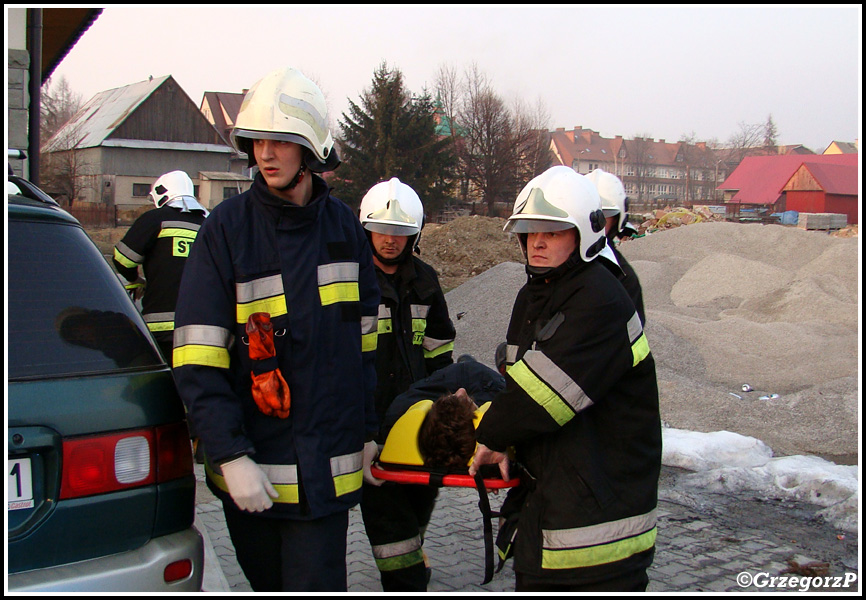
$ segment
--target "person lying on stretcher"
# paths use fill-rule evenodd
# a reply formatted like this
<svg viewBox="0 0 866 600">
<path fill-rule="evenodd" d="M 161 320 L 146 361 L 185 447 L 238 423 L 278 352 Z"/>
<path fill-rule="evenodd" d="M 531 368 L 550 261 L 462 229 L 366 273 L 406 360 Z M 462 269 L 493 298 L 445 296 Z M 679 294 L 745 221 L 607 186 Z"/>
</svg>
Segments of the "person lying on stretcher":
<svg viewBox="0 0 866 600">
<path fill-rule="evenodd" d="M 417 383 L 395 400 L 385 419 L 385 426 L 390 428 L 378 462 L 387 469 L 421 470 L 439 474 L 466 474 L 476 448 L 475 429 L 498 391 L 504 388 L 504 377 L 465 354 L 456 363 Z M 499 470 L 503 479 L 508 480 L 507 463 L 500 463 Z M 495 477 L 496 467 L 491 465 L 493 473 L 485 472 L 485 476 Z"/>
</svg>

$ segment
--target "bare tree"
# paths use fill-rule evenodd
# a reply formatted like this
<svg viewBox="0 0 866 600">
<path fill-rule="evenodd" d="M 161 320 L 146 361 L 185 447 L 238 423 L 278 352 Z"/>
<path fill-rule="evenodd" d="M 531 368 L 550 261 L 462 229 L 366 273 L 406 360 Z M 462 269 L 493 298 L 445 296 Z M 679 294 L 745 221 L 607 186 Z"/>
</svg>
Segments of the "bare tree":
<svg viewBox="0 0 866 600">
<path fill-rule="evenodd" d="M 549 168 L 552 162 L 550 147 L 550 113 L 540 97 L 535 106 L 530 108 L 521 99 L 516 101 L 512 112 L 513 116 L 515 143 L 515 148 L 517 152 L 516 163 L 516 176 L 519 182 L 526 182 Z"/>
<path fill-rule="evenodd" d="M 730 165 L 736 166 L 751 152 L 756 148 L 760 148 L 763 144 L 764 128 L 763 124 L 748 124 L 742 121 L 738 125 L 738 129 L 729 139 L 727 143 L 728 151 L 726 162 Z"/>
<path fill-rule="evenodd" d="M 633 169 L 632 179 L 635 185 L 637 192 L 637 202 L 642 204 L 648 201 L 651 203 L 651 198 L 648 197 L 649 193 L 649 180 L 652 175 L 651 141 L 653 138 L 651 134 L 645 133 L 635 135 L 632 140 L 626 141 L 629 162 L 629 166 Z"/>
<path fill-rule="evenodd" d="M 479 70 L 476 65 L 472 65 L 466 73 L 466 95 L 458 114 L 458 121 L 462 134 L 464 149 L 462 157 L 468 178 L 479 194 L 482 202 L 487 208 L 487 214 L 493 215 L 496 201 L 506 201 L 515 187 L 515 165 L 514 130 L 511 115 L 504 101 L 495 91 L 486 75 Z"/>
<path fill-rule="evenodd" d="M 453 190 L 462 203 L 466 203 L 468 199 L 469 183 L 463 159 L 464 151 L 462 135 L 457 123 L 459 108 L 463 101 L 463 95 L 464 87 L 456 70 L 452 65 L 444 64 L 438 68 L 434 85 L 435 92 L 440 112 L 440 128 L 447 130 L 452 146 L 452 152 L 458 161 L 454 179 L 451 183 Z"/>
<path fill-rule="evenodd" d="M 65 199 L 69 207 L 82 196 L 85 190 L 99 190 L 95 165 L 85 157 L 84 153 L 78 146 L 85 136 L 82 125 L 66 128 L 52 136 L 52 152 L 42 152 L 43 168 L 43 185 L 47 192 L 60 199 Z"/>
<path fill-rule="evenodd" d="M 52 79 L 47 80 L 43 85 L 44 90 L 41 95 L 40 136 L 42 140 L 47 141 L 69 121 L 83 105 L 82 96 L 72 90 L 65 76 L 62 76 L 52 88 Z"/>
</svg>

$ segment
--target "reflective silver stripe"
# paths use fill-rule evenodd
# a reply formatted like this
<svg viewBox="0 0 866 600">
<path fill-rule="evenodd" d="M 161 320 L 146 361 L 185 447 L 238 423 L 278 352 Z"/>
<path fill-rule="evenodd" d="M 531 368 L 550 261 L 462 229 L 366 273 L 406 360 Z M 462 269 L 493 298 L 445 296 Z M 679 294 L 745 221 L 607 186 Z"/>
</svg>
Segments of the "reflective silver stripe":
<svg viewBox="0 0 866 600">
<path fill-rule="evenodd" d="M 424 336 L 423 349 L 429 352 L 447 344 L 454 342 L 454 338 L 450 339 L 440 340 Z"/>
<path fill-rule="evenodd" d="M 271 483 L 277 485 L 295 485 L 299 483 L 298 474 L 298 469 L 296 465 L 276 465 L 258 464 L 266 475 Z"/>
<path fill-rule="evenodd" d="M 141 264 L 144 260 L 144 256 L 141 255 L 134 251 L 121 241 L 119 241 L 115 247 L 121 254 L 133 262 L 137 264 Z"/>
<path fill-rule="evenodd" d="M 378 319 L 382 320 L 391 318 L 391 309 L 384 304 L 380 304 L 378 310 Z"/>
<path fill-rule="evenodd" d="M 518 346 L 516 345 L 506 345 L 506 363 L 510 364 L 514 364 L 517 360 Z"/>
<path fill-rule="evenodd" d="M 526 352 L 522 359 L 542 381 L 561 397 L 576 413 L 594 404 L 591 400 L 575 381 L 563 371 L 549 358 L 540 351 L 531 350 Z"/>
<path fill-rule="evenodd" d="M 151 313 L 143 314 L 144 320 L 149 323 L 152 322 L 163 322 L 174 321 L 175 316 L 175 312 L 166 312 L 162 313 Z"/>
<path fill-rule="evenodd" d="M 430 309 L 430 305 L 410 305 L 410 313 L 412 319 L 426 319 Z"/>
<path fill-rule="evenodd" d="M 361 335 L 372 333 L 378 330 L 378 317 L 370 316 L 363 316 L 361 319 Z"/>
<path fill-rule="evenodd" d="M 567 529 L 553 530 L 542 530 L 543 540 L 543 548 L 553 550 L 594 546 L 636 536 L 651 530 L 656 526 L 657 516 L 657 511 L 654 509 L 648 513 L 641 515 L 591 526 Z"/>
<path fill-rule="evenodd" d="M 331 472 L 333 477 L 357 472 L 362 469 L 363 457 L 363 451 L 359 451 L 354 453 L 330 458 L 330 464 Z"/>
<path fill-rule="evenodd" d="M 177 348 L 186 345 L 201 345 L 219 347 L 228 349 L 232 345 L 234 338 L 233 334 L 227 329 L 218 326 L 200 325 L 188 325 L 176 329 L 174 333 L 174 347 Z"/>
<path fill-rule="evenodd" d="M 287 116 L 302 120 L 313 128 L 320 140 L 325 140 L 329 135 L 329 130 L 325 118 L 314 105 L 302 99 L 293 97 L 287 94 L 280 94 L 278 105 L 281 112 Z"/>
<path fill-rule="evenodd" d="M 634 343 L 640 336 L 643 332 L 643 330 L 638 313 L 635 312 L 628 322 L 627 327 L 630 343 Z"/>
<path fill-rule="evenodd" d="M 282 278 L 281 274 L 270 276 L 246 282 L 236 284 L 236 288 L 237 302 L 242 304 L 251 302 L 284 294 Z"/>
<path fill-rule="evenodd" d="M 420 536 L 414 536 L 413 538 L 388 544 L 377 545 L 373 546 L 374 557 L 378 559 L 385 559 L 404 555 L 420 549 L 422 545 Z"/>
<path fill-rule="evenodd" d="M 199 231 L 201 225 L 182 221 L 166 221 L 162 223 L 162 229 L 186 229 L 194 231 Z"/>
<path fill-rule="evenodd" d="M 321 265 L 318 266 L 317 278 L 319 287 L 334 283 L 345 282 L 354 282 L 358 281 L 359 271 L 359 264 L 352 262 L 346 262 L 344 263 L 336 263 Z"/>
</svg>

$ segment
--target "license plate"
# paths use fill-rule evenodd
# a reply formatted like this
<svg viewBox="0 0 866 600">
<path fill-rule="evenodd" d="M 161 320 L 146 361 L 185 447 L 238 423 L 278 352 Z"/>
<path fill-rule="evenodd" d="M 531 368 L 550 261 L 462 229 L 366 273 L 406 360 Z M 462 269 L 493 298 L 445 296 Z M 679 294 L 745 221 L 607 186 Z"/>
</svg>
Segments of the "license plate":
<svg viewBox="0 0 866 600">
<path fill-rule="evenodd" d="M 24 458 L 20 459 L 7 459 L 8 475 L 8 511 L 26 509 L 34 508 L 33 490 L 31 471 L 31 462 L 30 458 Z"/>
</svg>

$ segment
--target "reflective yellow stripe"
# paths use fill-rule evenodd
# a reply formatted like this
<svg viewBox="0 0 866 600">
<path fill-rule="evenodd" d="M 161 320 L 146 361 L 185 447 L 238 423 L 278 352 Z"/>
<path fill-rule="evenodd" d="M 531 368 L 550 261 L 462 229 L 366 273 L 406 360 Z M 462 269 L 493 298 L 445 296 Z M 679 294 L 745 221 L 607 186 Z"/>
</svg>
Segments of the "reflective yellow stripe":
<svg viewBox="0 0 866 600">
<path fill-rule="evenodd" d="M 265 473 L 279 496 L 272 501 L 279 503 L 295 504 L 299 503 L 299 487 L 297 481 L 296 468 L 292 465 L 259 465 Z M 206 461 L 205 469 L 208 476 L 217 486 L 222 491 L 229 493 L 224 477 L 212 470 Z M 282 478 L 290 480 L 281 482 L 281 477 L 276 473 L 284 473 L 286 472 L 295 472 L 295 477 Z"/>
<path fill-rule="evenodd" d="M 376 351 L 377 347 L 378 339 L 378 332 L 374 332 L 369 334 L 363 334 L 361 338 L 362 346 L 362 352 Z"/>
<path fill-rule="evenodd" d="M 128 258 L 123 254 L 120 251 L 116 246 L 114 252 L 114 259 L 118 262 L 124 266 L 128 268 L 137 268 L 139 264 Z"/>
<path fill-rule="evenodd" d="M 319 287 L 320 298 L 323 306 L 327 306 L 339 302 L 356 302 L 360 301 L 359 287 L 357 282 L 343 282 L 341 283 L 334 283 Z"/>
<path fill-rule="evenodd" d="M 558 550 L 542 548 L 542 569 L 567 569 L 600 565 L 622 560 L 640 552 L 650 549 L 655 543 L 657 531 L 655 527 L 653 529 L 638 536 L 596 546 L 581 548 Z"/>
<path fill-rule="evenodd" d="M 521 360 L 509 368 L 507 372 L 522 389 L 538 404 L 545 409 L 558 425 L 563 425 L 573 418 L 574 412 L 549 386 L 532 372 L 523 360 Z"/>
<path fill-rule="evenodd" d="M 285 296 L 282 295 L 255 301 L 247 304 L 237 304 L 236 309 L 236 313 L 237 323 L 246 323 L 250 315 L 259 312 L 264 312 L 269 313 L 272 318 L 286 314 L 287 310 Z"/>
<path fill-rule="evenodd" d="M 174 328 L 174 324 L 173 320 L 168 322 L 148 322 L 147 325 L 148 329 L 153 332 L 172 331 Z"/>
<path fill-rule="evenodd" d="M 420 536 L 415 536 L 412 538 L 388 544 L 373 545 L 372 548 L 377 567 L 381 571 L 391 571 L 405 568 L 424 562 Z"/>
<path fill-rule="evenodd" d="M 393 324 L 390 318 L 384 319 L 378 319 L 378 333 L 381 334 L 393 333 Z"/>
<path fill-rule="evenodd" d="M 173 228 L 169 229 L 162 229 L 158 235 L 159 238 L 170 237 L 180 237 L 192 239 L 195 239 L 197 235 L 197 231 L 193 231 L 186 229 Z"/>
<path fill-rule="evenodd" d="M 424 332 L 426 329 L 426 319 L 415 319 L 413 318 L 411 322 L 412 332 Z"/>
<path fill-rule="evenodd" d="M 221 368 L 229 368 L 230 364 L 230 359 L 228 349 L 219 347 L 200 345 L 184 345 L 173 348 L 173 364 L 175 368 L 186 365 L 193 365 L 214 367 Z"/>
<path fill-rule="evenodd" d="M 363 481 L 363 474 L 362 470 L 357 472 L 336 477 L 334 477 L 335 492 L 338 497 L 355 491 L 361 489 Z"/>
<path fill-rule="evenodd" d="M 632 345 L 633 362 L 633 366 L 636 366 L 650 354 L 650 348 L 642 327 L 638 313 L 636 311 L 627 324 L 629 339 Z"/>
<path fill-rule="evenodd" d="M 647 338 L 643 333 L 638 340 L 632 345 L 633 361 L 633 366 L 635 366 L 643 360 L 650 354 L 650 350 Z"/>
<path fill-rule="evenodd" d="M 453 351 L 454 347 L 453 341 L 448 343 L 444 344 L 433 350 L 429 351 L 425 349 L 423 354 L 425 359 L 430 359 L 450 351 Z"/>
<path fill-rule="evenodd" d="M 281 274 L 278 274 L 236 284 L 236 295 L 237 299 L 236 314 L 237 323 L 246 323 L 250 315 L 257 312 L 265 312 L 270 314 L 271 318 L 287 314 L 286 302 Z"/>
<path fill-rule="evenodd" d="M 363 455 L 363 451 L 350 454 L 331 458 L 330 461 L 331 473 L 334 480 L 335 492 L 338 497 L 355 491 L 361 488 L 363 481 L 363 473 L 362 469 Z"/>
</svg>

